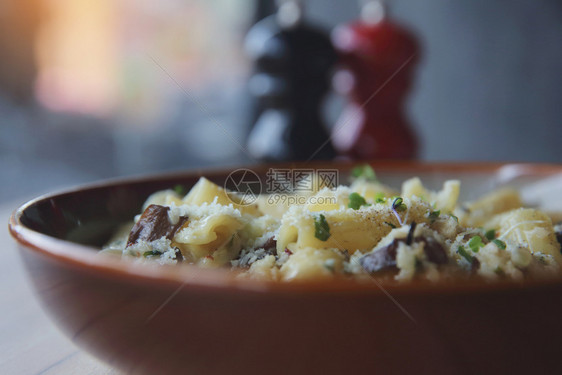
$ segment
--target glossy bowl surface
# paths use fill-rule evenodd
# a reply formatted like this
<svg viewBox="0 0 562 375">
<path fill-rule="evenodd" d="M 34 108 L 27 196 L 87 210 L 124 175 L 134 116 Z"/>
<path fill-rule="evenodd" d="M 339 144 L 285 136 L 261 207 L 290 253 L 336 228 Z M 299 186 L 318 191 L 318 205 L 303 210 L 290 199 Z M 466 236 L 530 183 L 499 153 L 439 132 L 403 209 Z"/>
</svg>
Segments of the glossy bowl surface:
<svg viewBox="0 0 562 375">
<path fill-rule="evenodd" d="M 362 284 L 349 281 L 282 283 L 238 279 L 226 270 L 205 270 L 189 266 L 164 267 L 140 266 L 96 253 L 119 223 L 131 220 L 151 192 L 181 184 L 191 187 L 202 174 L 221 185 L 231 171 L 208 170 L 107 182 L 41 197 L 25 204 L 12 215 L 9 225 L 42 305 L 59 327 L 78 345 L 108 363 L 129 373 L 142 374 L 343 374 L 375 374 L 562 373 L 562 362 L 559 358 L 559 342 L 562 335 L 562 284 L 561 280 L 487 284 L 477 281 L 454 284 L 415 284 L 383 287 L 377 282 Z M 372 164 L 380 179 L 398 187 L 401 181 L 415 175 L 435 189 L 447 178 L 461 178 L 466 199 L 502 185 L 525 186 L 562 174 L 561 165 L 497 164 L 433 164 L 381 162 Z M 272 167 L 337 169 L 342 184 L 352 165 L 344 163 L 294 164 Z M 251 167 L 263 180 L 270 166 Z"/>
</svg>

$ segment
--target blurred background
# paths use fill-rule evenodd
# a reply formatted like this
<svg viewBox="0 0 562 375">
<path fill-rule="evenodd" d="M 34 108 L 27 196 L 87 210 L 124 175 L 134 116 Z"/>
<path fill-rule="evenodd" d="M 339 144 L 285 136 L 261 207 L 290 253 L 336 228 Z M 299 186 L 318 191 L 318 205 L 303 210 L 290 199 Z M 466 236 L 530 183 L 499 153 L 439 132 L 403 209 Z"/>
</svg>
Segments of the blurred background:
<svg viewBox="0 0 562 375">
<path fill-rule="evenodd" d="M 60 187 L 112 177 L 212 166 L 231 166 L 253 162 L 239 146 L 244 145 L 253 122 L 252 103 L 246 86 L 253 67 L 244 50 L 244 37 L 255 22 L 276 10 L 271 0 L 0 0 L 0 203 L 20 200 Z M 562 2 L 558 0 L 423 0 L 390 0 L 391 17 L 412 30 L 421 42 L 422 53 L 406 109 L 421 143 L 420 158 L 424 160 L 469 160 L 562 162 Z M 359 2 L 346 0 L 307 0 L 305 18 L 330 30 L 335 26 L 359 18 Z M 326 99 L 326 124 L 334 124 L 346 101 L 333 93 Z"/>
</svg>

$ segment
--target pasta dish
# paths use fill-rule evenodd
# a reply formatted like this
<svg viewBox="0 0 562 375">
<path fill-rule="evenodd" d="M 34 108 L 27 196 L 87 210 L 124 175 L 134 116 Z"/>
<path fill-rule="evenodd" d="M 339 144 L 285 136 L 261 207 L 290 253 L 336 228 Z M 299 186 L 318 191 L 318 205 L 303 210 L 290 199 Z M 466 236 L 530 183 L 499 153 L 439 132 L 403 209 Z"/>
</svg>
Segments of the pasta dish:
<svg viewBox="0 0 562 375">
<path fill-rule="evenodd" d="M 539 209 L 525 207 L 517 191 L 508 188 L 494 191 L 474 201 L 459 203 L 460 182 L 456 180 L 445 181 L 440 191 L 427 190 L 417 176 L 404 181 L 399 192 L 380 182 L 371 167 L 361 166 L 352 171 L 353 177 L 349 186 L 323 186 L 319 182 L 313 191 L 305 193 L 292 192 L 283 199 L 273 199 L 271 194 L 261 194 L 250 204 L 235 192 L 231 192 L 203 177 L 186 194 L 173 189 L 156 192 L 147 199 L 142 210 L 133 222 L 121 228 L 102 251 L 143 262 L 156 262 L 163 264 L 189 263 L 204 267 L 230 267 L 242 277 L 285 281 L 305 279 L 378 277 L 394 282 L 421 280 L 437 281 L 453 278 L 479 277 L 489 280 L 555 276 L 559 274 L 562 257 L 560 244 L 562 227 L 554 224 L 550 216 Z M 308 178 L 315 180 L 316 176 L 312 173 Z"/>
</svg>

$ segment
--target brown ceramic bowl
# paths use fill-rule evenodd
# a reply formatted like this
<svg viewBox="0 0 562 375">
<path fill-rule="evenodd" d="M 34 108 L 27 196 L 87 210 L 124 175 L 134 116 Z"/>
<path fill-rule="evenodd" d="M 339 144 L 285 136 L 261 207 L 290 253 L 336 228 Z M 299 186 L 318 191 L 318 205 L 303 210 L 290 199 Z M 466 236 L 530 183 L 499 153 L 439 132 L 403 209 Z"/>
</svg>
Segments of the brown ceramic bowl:
<svg viewBox="0 0 562 375">
<path fill-rule="evenodd" d="M 10 231 L 18 243 L 22 257 L 43 306 L 60 328 L 78 345 L 108 363 L 129 373 L 148 374 L 357 374 L 562 373 L 559 344 L 562 336 L 562 283 L 558 280 L 541 282 L 485 284 L 477 281 L 458 284 L 415 284 L 381 288 L 377 283 L 365 284 L 344 281 L 288 283 L 263 282 L 237 279 L 227 270 L 203 270 L 189 266 L 161 267 L 141 266 L 100 255 L 96 252 L 119 223 L 130 220 L 151 192 L 178 184 L 193 185 L 201 174 L 222 184 L 229 171 L 207 171 L 105 183 L 42 197 L 27 203 L 14 213 L 10 221 Z M 432 186 L 449 177 L 460 177 L 466 193 L 478 194 L 506 181 L 519 185 L 562 172 L 562 166 L 530 165 L 372 163 L 380 178 L 395 184 L 408 176 L 419 175 Z M 350 168 L 349 164 L 311 165 L 316 168 L 338 168 L 344 175 Z M 261 177 L 267 172 L 267 167 L 255 167 Z"/>
</svg>

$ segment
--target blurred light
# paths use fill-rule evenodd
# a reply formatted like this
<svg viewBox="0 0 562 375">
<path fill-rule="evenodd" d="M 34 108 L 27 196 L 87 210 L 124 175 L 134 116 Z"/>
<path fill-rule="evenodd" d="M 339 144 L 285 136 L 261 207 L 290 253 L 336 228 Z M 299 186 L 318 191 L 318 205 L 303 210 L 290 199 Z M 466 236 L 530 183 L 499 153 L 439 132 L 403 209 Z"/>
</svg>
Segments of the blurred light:
<svg viewBox="0 0 562 375">
<path fill-rule="evenodd" d="M 36 95 L 41 103 L 51 110 L 76 112 L 102 115 L 110 112 L 114 103 L 117 92 L 117 56 L 115 43 L 116 25 L 115 3 L 111 0 L 79 0 L 67 1 L 45 0 L 47 18 L 39 31 L 36 48 L 38 64 L 38 76 L 36 84 Z"/>
</svg>

